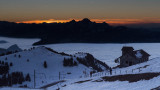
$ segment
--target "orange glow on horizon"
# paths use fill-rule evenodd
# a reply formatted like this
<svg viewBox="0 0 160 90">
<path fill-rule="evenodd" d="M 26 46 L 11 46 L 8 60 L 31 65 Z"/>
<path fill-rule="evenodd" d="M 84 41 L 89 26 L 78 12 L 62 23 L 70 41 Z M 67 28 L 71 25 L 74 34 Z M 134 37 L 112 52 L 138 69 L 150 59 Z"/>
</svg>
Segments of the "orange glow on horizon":
<svg viewBox="0 0 160 90">
<path fill-rule="evenodd" d="M 48 20 L 35 20 L 27 21 L 15 22 L 18 23 L 28 23 L 29 24 L 34 23 L 38 24 L 43 23 L 65 23 L 71 21 L 69 20 L 57 20 L 52 19 Z"/>
<path fill-rule="evenodd" d="M 157 20 L 153 19 L 92 19 L 90 20 L 97 23 L 101 23 L 105 22 L 110 24 L 114 24 L 112 25 L 117 24 L 131 24 L 146 23 L 160 23 L 160 19 L 155 19 Z M 15 22 L 18 23 L 28 23 L 29 24 L 34 23 L 38 24 L 43 23 L 64 23 L 69 22 L 74 19 L 62 20 L 48 19 L 50 20 L 35 20 L 27 21 Z M 75 21 L 80 21 L 80 19 L 75 19 Z"/>
</svg>

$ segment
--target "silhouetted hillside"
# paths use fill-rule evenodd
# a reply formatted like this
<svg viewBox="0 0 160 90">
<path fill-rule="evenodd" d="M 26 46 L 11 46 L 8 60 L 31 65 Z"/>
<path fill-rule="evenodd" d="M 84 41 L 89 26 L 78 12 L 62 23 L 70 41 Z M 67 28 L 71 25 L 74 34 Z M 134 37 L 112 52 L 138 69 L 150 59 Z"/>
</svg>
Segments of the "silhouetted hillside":
<svg viewBox="0 0 160 90">
<path fill-rule="evenodd" d="M 73 20 L 67 23 L 52 23 L 32 24 L 28 24 L 20 23 L 20 24 L 2 21 L 0 23 L 0 35 L 3 36 L 11 37 L 28 38 L 41 38 L 41 41 L 35 43 L 34 45 L 44 44 L 57 43 L 125 43 L 144 42 L 160 42 L 160 32 L 159 30 L 139 29 L 128 28 L 124 26 L 117 26 L 115 27 L 110 25 L 106 23 L 98 23 L 92 22 L 88 19 L 86 18 L 81 21 L 75 22 L 77 21 Z"/>
</svg>

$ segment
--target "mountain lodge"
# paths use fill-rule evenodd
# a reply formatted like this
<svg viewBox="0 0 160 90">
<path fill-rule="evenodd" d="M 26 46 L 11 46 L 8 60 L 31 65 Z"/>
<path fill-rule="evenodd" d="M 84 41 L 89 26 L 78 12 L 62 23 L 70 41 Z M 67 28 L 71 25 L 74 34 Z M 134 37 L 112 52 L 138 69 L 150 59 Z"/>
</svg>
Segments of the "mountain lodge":
<svg viewBox="0 0 160 90">
<path fill-rule="evenodd" d="M 150 56 L 148 53 L 141 49 L 139 50 L 134 50 L 133 47 L 129 47 L 125 46 L 121 49 L 122 51 L 122 57 L 121 55 L 118 59 L 120 62 L 120 67 L 126 67 L 140 63 L 144 62 L 149 60 L 149 56 Z"/>
</svg>

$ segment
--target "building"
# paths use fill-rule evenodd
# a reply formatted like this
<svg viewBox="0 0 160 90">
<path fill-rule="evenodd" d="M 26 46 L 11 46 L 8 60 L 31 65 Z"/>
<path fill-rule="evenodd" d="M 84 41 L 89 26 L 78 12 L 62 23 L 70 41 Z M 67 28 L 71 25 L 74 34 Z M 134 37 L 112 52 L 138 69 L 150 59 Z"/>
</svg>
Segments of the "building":
<svg viewBox="0 0 160 90">
<path fill-rule="evenodd" d="M 149 60 L 149 56 L 150 56 L 148 53 L 141 49 L 142 50 L 134 50 L 133 47 L 125 47 L 127 46 L 124 47 L 120 50 L 122 50 L 122 56 L 120 56 L 117 60 L 121 61 L 120 62 L 120 67 L 126 67 L 140 63 L 145 62 Z"/>
</svg>

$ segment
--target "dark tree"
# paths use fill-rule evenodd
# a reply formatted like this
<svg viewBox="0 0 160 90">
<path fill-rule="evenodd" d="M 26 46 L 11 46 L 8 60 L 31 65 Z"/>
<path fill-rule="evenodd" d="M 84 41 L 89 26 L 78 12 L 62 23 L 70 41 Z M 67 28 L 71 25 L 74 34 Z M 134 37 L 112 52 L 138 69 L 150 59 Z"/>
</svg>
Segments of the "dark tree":
<svg viewBox="0 0 160 90">
<path fill-rule="evenodd" d="M 25 81 L 29 81 L 30 83 L 31 79 L 29 74 L 28 73 L 25 79 Z"/>
<path fill-rule="evenodd" d="M 72 57 L 67 59 L 65 57 L 63 61 L 63 66 L 68 66 L 72 67 L 73 66 L 77 66 L 78 65 L 76 61 L 75 60 L 74 62 Z"/>
<path fill-rule="evenodd" d="M 17 51 L 16 49 L 15 53 L 19 52 Z"/>
<path fill-rule="evenodd" d="M 23 84 L 21 83 L 25 81 L 24 76 L 22 72 L 19 72 L 19 79 L 18 83 L 21 84 Z"/>
<path fill-rule="evenodd" d="M 13 66 L 13 63 L 11 61 L 10 66 Z"/>
<path fill-rule="evenodd" d="M 67 66 L 67 62 L 65 58 L 64 58 L 63 62 L 63 66 Z"/>
<path fill-rule="evenodd" d="M 46 67 L 47 69 L 47 62 L 45 60 L 43 65 L 45 69 Z"/>
<path fill-rule="evenodd" d="M 27 62 L 29 62 L 29 59 L 27 59 Z"/>
<path fill-rule="evenodd" d="M 77 66 L 78 65 L 76 61 L 74 61 L 74 66 Z"/>
<path fill-rule="evenodd" d="M 112 68 L 110 66 L 109 71 L 110 71 L 110 75 L 112 75 Z"/>
<path fill-rule="evenodd" d="M 0 56 L 4 56 L 6 54 L 3 53 L 1 54 L 0 55 Z"/>
<path fill-rule="evenodd" d="M 5 61 L 5 66 L 9 66 L 7 61 L 6 63 Z"/>
<path fill-rule="evenodd" d="M 2 64 L 4 65 L 0 66 L 0 75 L 4 75 L 8 73 L 9 71 L 9 66 Z"/>
<path fill-rule="evenodd" d="M 2 61 L 2 65 L 4 65 L 4 61 Z"/>
<path fill-rule="evenodd" d="M 20 58 L 21 58 L 21 55 L 17 56 Z"/>
</svg>

